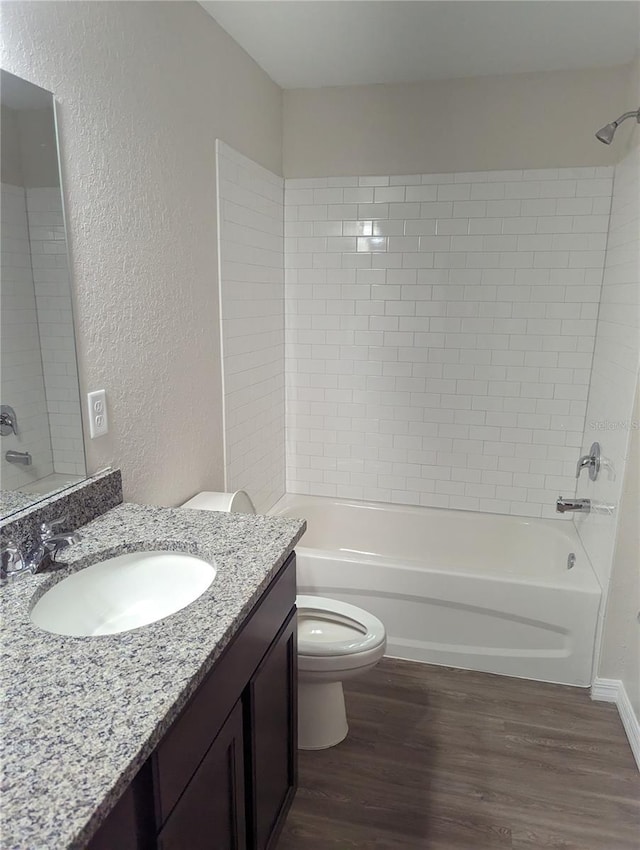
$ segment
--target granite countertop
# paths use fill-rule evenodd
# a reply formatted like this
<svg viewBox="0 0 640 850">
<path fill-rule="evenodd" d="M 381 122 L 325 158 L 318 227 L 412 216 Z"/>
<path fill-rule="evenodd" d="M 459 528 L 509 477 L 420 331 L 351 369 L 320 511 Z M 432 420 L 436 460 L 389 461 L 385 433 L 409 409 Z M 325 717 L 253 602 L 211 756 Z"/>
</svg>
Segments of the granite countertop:
<svg viewBox="0 0 640 850">
<path fill-rule="evenodd" d="M 2 515 L 11 513 L 25 508 L 38 499 L 31 494 L 17 490 L 0 490 L 0 512 Z"/>
<path fill-rule="evenodd" d="M 82 528 L 83 541 L 64 551 L 67 568 L 18 578 L 0 589 L 3 620 L 1 679 L 3 738 L 1 748 L 4 774 L 2 850 L 54 850 L 84 847 L 142 764 L 146 760 L 301 537 L 306 525 L 303 520 L 122 504 Z M 210 588 L 189 606 L 161 621 L 127 632 L 109 636 L 74 638 L 46 633 L 32 624 L 28 613 L 46 589 L 76 570 L 109 556 L 142 549 L 168 549 L 188 552 L 216 562 L 218 572 Z"/>
</svg>

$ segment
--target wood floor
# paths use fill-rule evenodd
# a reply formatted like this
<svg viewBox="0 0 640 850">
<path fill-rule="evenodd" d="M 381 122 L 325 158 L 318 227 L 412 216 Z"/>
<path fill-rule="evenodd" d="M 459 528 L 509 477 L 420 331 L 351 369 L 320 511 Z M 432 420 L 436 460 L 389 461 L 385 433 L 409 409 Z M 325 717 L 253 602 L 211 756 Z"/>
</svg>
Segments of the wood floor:
<svg viewBox="0 0 640 850">
<path fill-rule="evenodd" d="M 345 684 L 350 733 L 343 743 L 329 750 L 300 752 L 299 789 L 277 850 L 458 850 L 557 848 L 564 850 L 638 850 L 640 846 L 640 777 L 614 705 L 592 702 L 586 690 L 385 659 L 372 671 Z"/>
</svg>

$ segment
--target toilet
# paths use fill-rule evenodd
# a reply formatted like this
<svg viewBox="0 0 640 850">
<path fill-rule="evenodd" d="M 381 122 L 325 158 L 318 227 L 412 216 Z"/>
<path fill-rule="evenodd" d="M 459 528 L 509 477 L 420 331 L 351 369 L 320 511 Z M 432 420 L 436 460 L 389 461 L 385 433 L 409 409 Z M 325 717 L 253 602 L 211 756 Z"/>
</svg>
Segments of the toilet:
<svg viewBox="0 0 640 850">
<path fill-rule="evenodd" d="M 236 513 L 255 514 L 256 510 L 248 494 L 243 490 L 239 490 L 233 493 L 204 491 L 197 494 L 182 505 L 183 507 L 206 510 Z"/>
<path fill-rule="evenodd" d="M 298 748 L 311 750 L 331 748 L 345 739 L 348 729 L 342 682 L 374 667 L 383 656 L 386 646 L 386 634 L 384 625 L 378 618 L 361 608 L 334 599 L 311 595 L 297 595 L 296 602 L 298 613 Z M 241 490 L 234 493 L 200 492 L 182 506 L 195 509 L 255 514 L 255 508 L 247 493 Z"/>
<path fill-rule="evenodd" d="M 342 682 L 374 667 L 385 653 L 386 633 L 383 623 L 372 614 L 356 606 L 326 597 L 306 595 L 298 595 L 296 601 L 298 612 L 298 748 L 303 749 L 325 749 L 336 745 L 346 738 L 348 730 Z"/>
</svg>

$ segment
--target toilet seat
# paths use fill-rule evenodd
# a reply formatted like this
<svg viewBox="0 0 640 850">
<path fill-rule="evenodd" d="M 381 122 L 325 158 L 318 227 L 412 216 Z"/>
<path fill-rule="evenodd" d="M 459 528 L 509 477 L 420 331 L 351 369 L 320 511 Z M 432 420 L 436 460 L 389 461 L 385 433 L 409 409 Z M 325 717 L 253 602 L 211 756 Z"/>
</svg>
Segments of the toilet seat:
<svg viewBox="0 0 640 850">
<path fill-rule="evenodd" d="M 378 618 L 363 609 L 337 600 L 319 596 L 299 595 L 296 600 L 298 611 L 298 655 L 313 658 L 330 658 L 351 656 L 378 650 L 386 641 L 384 625 Z"/>
</svg>

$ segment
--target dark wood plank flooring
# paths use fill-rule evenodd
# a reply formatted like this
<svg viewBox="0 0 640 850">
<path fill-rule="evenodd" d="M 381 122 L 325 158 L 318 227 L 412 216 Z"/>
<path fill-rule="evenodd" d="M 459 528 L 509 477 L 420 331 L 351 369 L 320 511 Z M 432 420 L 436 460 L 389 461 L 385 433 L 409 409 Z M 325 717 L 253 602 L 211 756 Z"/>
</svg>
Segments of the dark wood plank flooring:
<svg viewBox="0 0 640 850">
<path fill-rule="evenodd" d="M 554 848 L 565 850 L 640 850 L 640 777 L 614 705 L 592 702 L 586 690 L 384 658 L 375 669 L 344 684 L 350 732 L 344 743 L 326 751 L 300 752 L 299 789 L 277 850 L 472 850 Z"/>
</svg>

